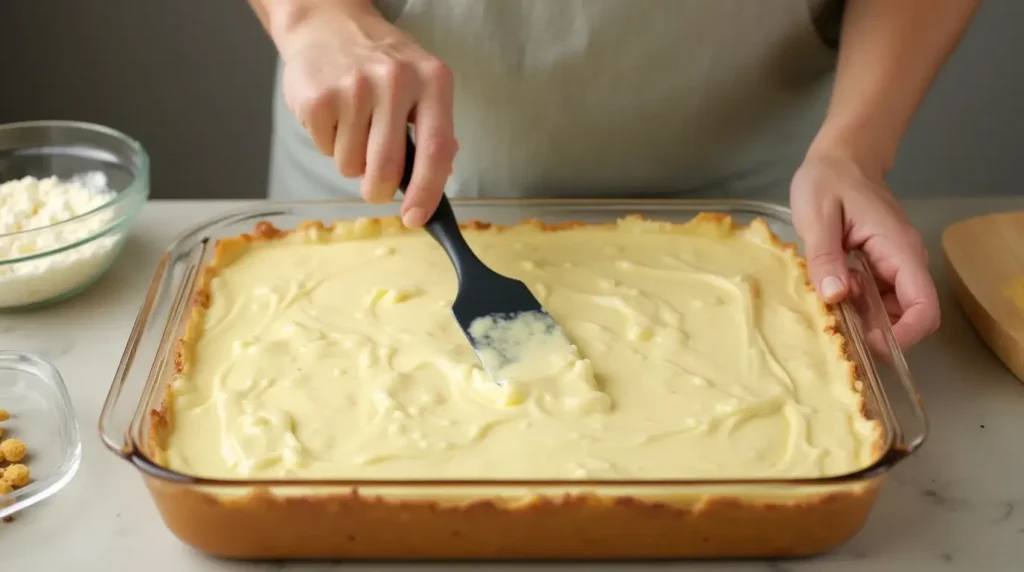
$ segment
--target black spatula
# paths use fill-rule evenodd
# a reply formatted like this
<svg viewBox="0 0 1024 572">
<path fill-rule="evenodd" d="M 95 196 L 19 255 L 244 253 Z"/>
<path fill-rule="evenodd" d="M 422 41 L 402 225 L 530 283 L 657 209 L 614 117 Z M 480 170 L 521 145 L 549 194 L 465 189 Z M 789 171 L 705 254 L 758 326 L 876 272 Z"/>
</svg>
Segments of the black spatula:
<svg viewBox="0 0 1024 572">
<path fill-rule="evenodd" d="M 497 273 L 482 262 L 465 241 L 448 199 L 442 194 L 438 207 L 425 224 L 425 230 L 442 246 L 455 268 L 458 282 L 457 294 L 452 306 L 452 314 L 465 334 L 488 374 L 499 383 L 503 381 L 500 374 L 502 368 L 517 362 L 526 341 L 523 337 L 556 336 L 558 340 L 565 340 L 563 332 L 524 283 Z M 411 137 L 407 134 L 404 170 L 399 189 L 404 194 L 411 180 L 416 149 Z"/>
</svg>

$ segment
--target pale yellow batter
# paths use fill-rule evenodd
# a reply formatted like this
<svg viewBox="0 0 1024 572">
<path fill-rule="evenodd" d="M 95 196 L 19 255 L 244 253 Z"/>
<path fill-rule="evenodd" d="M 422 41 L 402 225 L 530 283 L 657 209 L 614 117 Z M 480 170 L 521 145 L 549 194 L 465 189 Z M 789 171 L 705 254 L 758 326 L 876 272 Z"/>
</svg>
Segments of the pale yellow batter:
<svg viewBox="0 0 1024 572">
<path fill-rule="evenodd" d="M 173 426 L 166 440 L 168 468 L 206 477 L 465 478 L 706 478 L 833 475 L 858 469 L 872 462 L 880 438 L 878 426 L 862 417 L 850 365 L 842 355 L 840 337 L 826 333 L 829 318 L 794 255 L 778 247 L 762 223 L 731 233 L 726 222 L 708 216 L 687 227 L 625 218 L 617 227 L 583 227 L 546 233 L 528 225 L 502 231 L 467 231 L 467 240 L 482 259 L 498 271 L 527 283 L 575 346 L 544 345 L 504 371 L 501 386 L 488 377 L 449 312 L 456 285 L 453 269 L 440 247 L 423 231 L 409 232 L 367 221 L 338 225 L 333 235 L 314 229 L 253 245 L 210 281 L 209 308 L 185 371 L 173 385 Z"/>
</svg>

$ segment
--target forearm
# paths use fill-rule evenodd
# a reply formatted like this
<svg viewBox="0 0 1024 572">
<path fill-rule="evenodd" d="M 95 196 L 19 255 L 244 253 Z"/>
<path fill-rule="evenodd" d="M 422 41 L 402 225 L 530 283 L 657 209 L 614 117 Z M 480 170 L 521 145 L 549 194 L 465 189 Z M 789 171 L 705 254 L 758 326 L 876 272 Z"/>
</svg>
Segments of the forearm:
<svg viewBox="0 0 1024 572">
<path fill-rule="evenodd" d="M 354 13 L 377 12 L 372 0 L 248 0 L 259 21 L 280 51 L 283 51 L 284 39 L 292 30 L 312 17 L 316 17 L 318 13 L 329 12 L 335 13 L 348 11 Z"/>
<path fill-rule="evenodd" d="M 914 114 L 944 63 L 959 41 L 981 0 L 847 0 L 840 44 L 839 58 L 833 92 L 824 123 L 808 153 L 841 153 L 849 155 L 867 169 L 883 176 L 891 169 L 901 140 Z"/>
</svg>

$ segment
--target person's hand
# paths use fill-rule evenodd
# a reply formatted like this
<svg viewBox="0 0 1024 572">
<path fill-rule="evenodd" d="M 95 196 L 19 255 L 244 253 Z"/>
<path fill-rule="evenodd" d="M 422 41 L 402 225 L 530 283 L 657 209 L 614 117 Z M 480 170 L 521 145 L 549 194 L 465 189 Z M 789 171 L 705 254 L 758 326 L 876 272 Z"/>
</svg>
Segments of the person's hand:
<svg viewBox="0 0 1024 572">
<path fill-rule="evenodd" d="M 276 37 L 284 66 L 283 87 L 285 100 L 321 152 L 333 158 L 339 172 L 346 177 L 362 177 L 361 194 L 366 201 L 378 203 L 393 200 L 403 172 L 408 123 L 413 122 L 416 151 L 414 171 L 402 205 L 402 220 L 409 226 L 421 226 L 435 210 L 451 171 L 457 147 L 453 127 L 453 81 L 449 69 L 381 16 L 372 6 L 346 3 L 323 3 L 324 9 L 310 10 Z"/>
<path fill-rule="evenodd" d="M 936 330 L 941 319 L 936 290 L 927 268 L 928 255 L 920 236 L 907 220 L 900 206 L 880 176 L 871 177 L 853 161 L 841 156 L 809 155 L 794 176 L 791 187 L 791 206 L 796 229 L 803 242 L 811 279 L 827 302 L 838 302 L 857 290 L 859 276 L 852 276 L 847 263 L 846 251 L 860 248 L 865 255 L 883 298 L 885 308 L 893 325 L 894 335 L 901 348 L 906 349 Z"/>
</svg>

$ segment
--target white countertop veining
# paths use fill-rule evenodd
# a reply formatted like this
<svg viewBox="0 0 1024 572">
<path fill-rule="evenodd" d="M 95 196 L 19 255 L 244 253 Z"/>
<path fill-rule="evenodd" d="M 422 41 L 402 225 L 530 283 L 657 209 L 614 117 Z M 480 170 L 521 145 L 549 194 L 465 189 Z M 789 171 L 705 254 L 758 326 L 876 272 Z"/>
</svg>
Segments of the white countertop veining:
<svg viewBox="0 0 1024 572">
<path fill-rule="evenodd" d="M 929 440 L 918 453 L 895 469 L 866 527 L 855 538 L 827 556 L 800 561 L 605 565 L 600 569 L 671 569 L 725 572 L 893 570 L 907 572 L 942 570 L 987 571 L 1020 570 L 1024 555 L 1024 385 L 1017 381 L 977 338 L 952 298 L 941 267 L 940 237 L 943 227 L 956 220 L 990 211 L 1024 209 L 1024 197 L 997 199 L 947 199 L 907 201 L 907 210 L 929 244 L 944 310 L 942 330 L 909 353 L 908 359 L 920 387 L 931 424 Z M 76 408 L 84 440 L 83 462 L 79 473 L 63 492 L 19 515 L 15 522 L 0 526 L 0 568 L 7 570 L 62 570 L 116 572 L 148 569 L 154 572 L 269 570 L 333 570 L 337 564 L 251 564 L 224 562 L 202 557 L 184 546 L 165 529 L 136 471 L 102 447 L 96 427 L 100 409 L 158 258 L 171 239 L 186 227 L 244 202 L 153 201 L 143 210 L 121 259 L 97 285 L 69 302 L 31 314 L 0 315 L 0 348 L 32 351 L 54 362 L 64 375 Z M 452 569 L 491 569 L 487 566 L 349 564 L 345 570 Z M 504 570 L 595 569 L 595 565 L 503 565 Z"/>
</svg>

